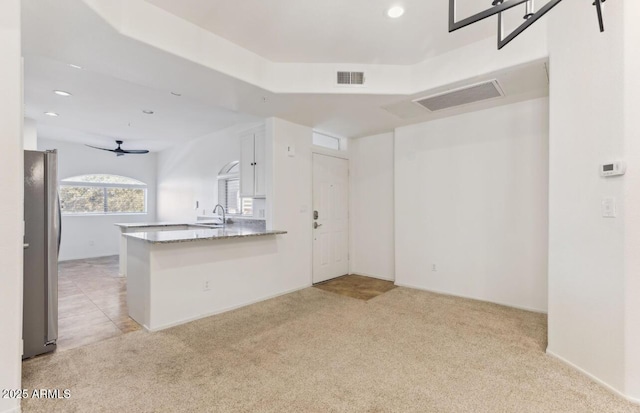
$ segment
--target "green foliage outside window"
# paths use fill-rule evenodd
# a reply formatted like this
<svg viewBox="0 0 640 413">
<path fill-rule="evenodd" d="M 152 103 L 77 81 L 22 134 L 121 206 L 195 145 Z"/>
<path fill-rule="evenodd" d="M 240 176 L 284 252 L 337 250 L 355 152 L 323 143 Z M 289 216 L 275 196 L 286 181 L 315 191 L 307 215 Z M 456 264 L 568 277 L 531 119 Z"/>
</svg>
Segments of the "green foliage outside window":
<svg viewBox="0 0 640 413">
<path fill-rule="evenodd" d="M 118 188 L 107 188 L 107 211 L 112 213 L 141 212 L 145 212 L 145 189 Z"/>
<path fill-rule="evenodd" d="M 107 214 L 130 213 L 146 213 L 146 188 L 143 183 L 129 178 L 111 175 L 84 175 L 63 180 L 59 191 L 62 214 Z"/>
<path fill-rule="evenodd" d="M 63 213 L 104 213 L 104 192 L 103 188 L 85 187 L 61 186 L 59 196 L 60 194 L 61 209 Z"/>
</svg>

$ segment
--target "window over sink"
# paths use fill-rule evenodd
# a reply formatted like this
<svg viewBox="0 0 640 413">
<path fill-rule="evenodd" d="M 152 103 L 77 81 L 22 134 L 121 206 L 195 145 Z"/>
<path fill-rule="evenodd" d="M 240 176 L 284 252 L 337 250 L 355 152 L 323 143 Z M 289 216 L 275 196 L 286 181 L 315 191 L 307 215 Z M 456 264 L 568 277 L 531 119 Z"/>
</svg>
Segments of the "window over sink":
<svg viewBox="0 0 640 413">
<path fill-rule="evenodd" d="M 253 216 L 253 198 L 240 197 L 240 172 L 239 161 L 233 161 L 224 166 L 220 171 L 218 175 L 218 203 L 223 205 L 227 214 L 234 215 Z"/>
</svg>

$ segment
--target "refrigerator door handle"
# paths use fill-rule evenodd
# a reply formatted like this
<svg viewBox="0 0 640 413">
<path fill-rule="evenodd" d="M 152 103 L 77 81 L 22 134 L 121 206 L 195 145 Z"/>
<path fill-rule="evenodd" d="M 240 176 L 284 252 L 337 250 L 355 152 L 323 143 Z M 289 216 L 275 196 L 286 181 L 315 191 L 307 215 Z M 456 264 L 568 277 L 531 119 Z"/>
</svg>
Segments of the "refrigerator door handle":
<svg viewBox="0 0 640 413">
<path fill-rule="evenodd" d="M 58 205 L 59 200 L 57 186 L 58 186 L 57 167 L 57 154 L 55 150 L 46 152 L 46 165 L 47 173 L 46 192 L 48 209 L 47 212 L 48 240 L 47 244 L 48 251 L 47 274 L 47 327 L 46 344 L 55 344 L 58 334 L 58 260 L 60 229 L 60 211 Z"/>
<path fill-rule="evenodd" d="M 57 211 L 57 255 L 56 255 L 59 259 L 59 254 L 61 242 L 62 230 L 62 229 L 61 206 L 59 193 L 56 190 L 56 195 L 57 203 L 56 201 Z"/>
</svg>

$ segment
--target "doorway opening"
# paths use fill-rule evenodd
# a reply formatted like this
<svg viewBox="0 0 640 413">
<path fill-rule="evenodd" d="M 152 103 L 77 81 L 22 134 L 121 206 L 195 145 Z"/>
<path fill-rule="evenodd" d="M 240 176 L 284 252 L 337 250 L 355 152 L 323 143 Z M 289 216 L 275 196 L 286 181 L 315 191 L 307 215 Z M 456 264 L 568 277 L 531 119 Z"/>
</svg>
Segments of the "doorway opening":
<svg viewBox="0 0 640 413">
<path fill-rule="evenodd" d="M 78 347 L 104 340 L 141 329 L 141 326 L 129 317 L 126 299 L 126 278 L 119 274 L 118 256 L 103 257 L 59 262 L 58 300 L 59 306 L 59 330 L 57 344 L 59 351 Z"/>
</svg>

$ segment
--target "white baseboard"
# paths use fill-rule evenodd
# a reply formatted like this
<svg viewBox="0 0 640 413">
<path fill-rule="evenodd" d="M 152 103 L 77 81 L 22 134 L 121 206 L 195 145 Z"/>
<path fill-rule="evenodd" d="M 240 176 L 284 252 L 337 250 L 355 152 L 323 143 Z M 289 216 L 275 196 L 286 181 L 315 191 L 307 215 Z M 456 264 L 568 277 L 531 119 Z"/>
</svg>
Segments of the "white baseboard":
<svg viewBox="0 0 640 413">
<path fill-rule="evenodd" d="M 569 361 L 562 357 L 554 353 L 547 348 L 546 353 L 549 356 L 554 358 L 558 360 L 581 373 L 600 385 L 619 396 L 632 403 L 640 405 L 640 399 L 636 399 L 628 396 L 623 393 L 614 387 Z"/>
<path fill-rule="evenodd" d="M 351 270 L 350 275 L 359 275 L 382 280 L 389 281 L 395 281 L 395 278 L 393 277 L 384 276 L 367 273 L 359 271 L 352 271 Z"/>
<path fill-rule="evenodd" d="M 502 302 L 496 301 L 492 301 L 476 297 L 462 295 L 458 294 L 454 294 L 449 292 L 430 289 L 423 287 L 406 284 L 395 282 L 396 286 L 408 288 L 415 289 L 428 292 L 455 297 L 463 298 L 492 303 L 521 310 L 543 314 L 547 314 L 547 311 L 528 307 L 526 306 L 520 306 Z"/>
<path fill-rule="evenodd" d="M 264 301 L 288 294 L 308 288 L 313 285 L 309 284 L 288 290 L 246 302 L 233 306 L 227 307 L 197 316 L 184 319 L 157 327 L 152 329 L 145 326 L 142 327 L 149 332 L 155 332 L 159 331 L 180 325 L 193 321 L 227 312 Z"/>
</svg>

